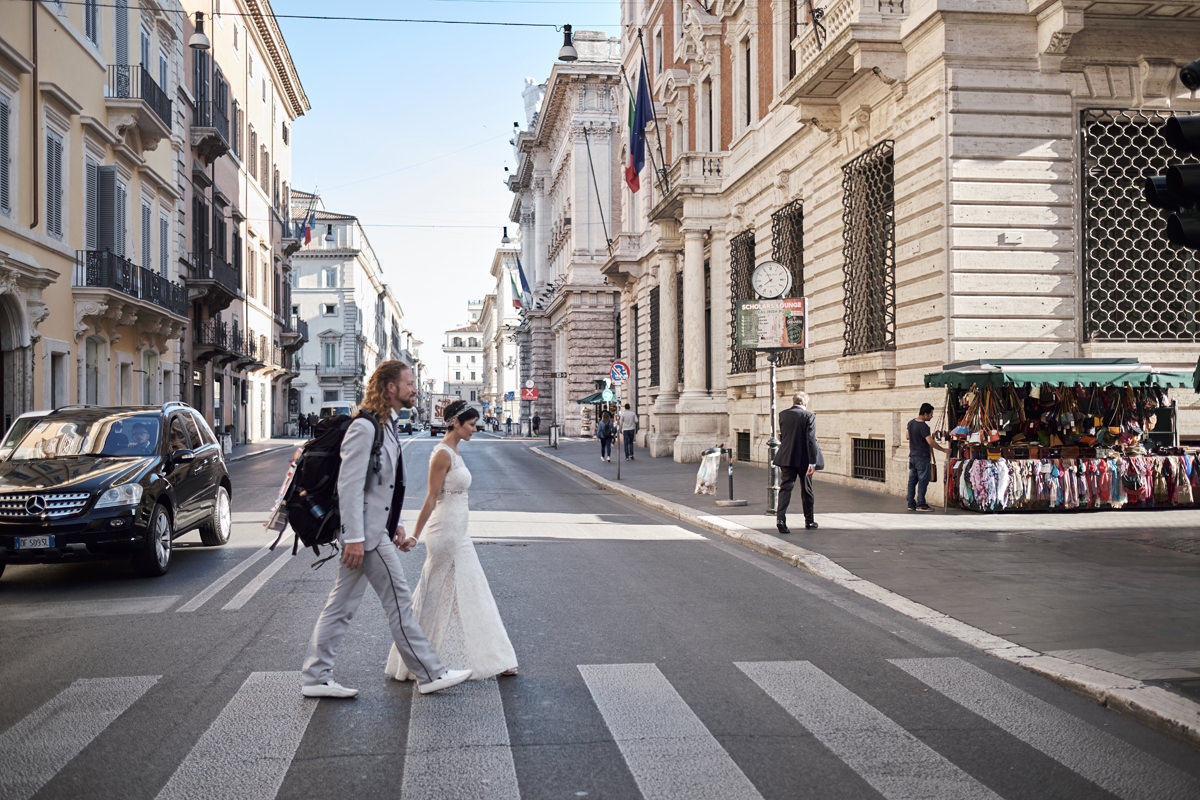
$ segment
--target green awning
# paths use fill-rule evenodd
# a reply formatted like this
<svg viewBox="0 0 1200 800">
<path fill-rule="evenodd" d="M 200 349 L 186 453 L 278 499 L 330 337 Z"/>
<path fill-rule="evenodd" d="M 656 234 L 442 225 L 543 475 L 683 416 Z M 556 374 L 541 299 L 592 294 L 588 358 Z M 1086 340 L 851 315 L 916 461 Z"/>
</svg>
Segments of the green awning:
<svg viewBox="0 0 1200 800">
<path fill-rule="evenodd" d="M 1195 371 L 1193 375 L 1193 382 L 1194 388 L 1197 393 L 1200 393 L 1200 359 L 1198 359 L 1197 364 Z"/>
<path fill-rule="evenodd" d="M 606 402 L 602 396 L 603 392 L 601 391 L 592 394 L 578 401 L 581 404 L 593 404 Z"/>
<path fill-rule="evenodd" d="M 944 387 L 967 388 L 974 384 L 981 386 L 1060 384 L 1070 386 L 1077 384 L 1169 388 L 1187 386 L 1195 382 L 1200 385 L 1200 363 L 1195 377 L 1185 372 L 1160 370 L 1149 365 L 1140 364 L 1136 358 L 1117 358 L 1113 359 L 1036 359 L 1023 360 L 1007 359 L 970 361 L 944 365 L 942 372 L 927 374 L 924 381 L 926 387 Z"/>
</svg>

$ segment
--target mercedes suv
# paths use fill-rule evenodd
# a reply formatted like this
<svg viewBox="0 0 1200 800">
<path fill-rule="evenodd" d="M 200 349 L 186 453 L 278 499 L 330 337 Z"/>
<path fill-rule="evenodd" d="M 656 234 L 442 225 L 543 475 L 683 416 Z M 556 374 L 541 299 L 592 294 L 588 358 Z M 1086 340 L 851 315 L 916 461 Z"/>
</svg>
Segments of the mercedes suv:
<svg viewBox="0 0 1200 800">
<path fill-rule="evenodd" d="M 160 407 L 106 407 L 70 406 L 53 410 L 37 420 L 0 465 L 0 574 L 8 563 L 52 563 L 89 558 L 131 557 L 136 570 L 147 577 L 165 574 L 170 566 L 173 539 L 198 527 L 203 544 L 216 547 L 229 541 L 231 483 L 219 443 L 201 415 L 185 403 L 170 402 Z"/>
</svg>

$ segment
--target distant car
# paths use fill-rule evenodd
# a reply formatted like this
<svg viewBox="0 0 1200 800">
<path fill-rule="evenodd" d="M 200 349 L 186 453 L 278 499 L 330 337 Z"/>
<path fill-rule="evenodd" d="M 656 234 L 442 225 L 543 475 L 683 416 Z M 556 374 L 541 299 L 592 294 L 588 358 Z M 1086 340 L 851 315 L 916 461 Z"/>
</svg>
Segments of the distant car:
<svg viewBox="0 0 1200 800">
<path fill-rule="evenodd" d="M 319 412 L 319 419 L 323 419 L 339 415 L 353 416 L 357 410 L 357 406 L 349 402 L 336 401 L 323 403 L 320 407 Z"/>
<path fill-rule="evenodd" d="M 0 462 L 0 574 L 8 563 L 54 563 L 86 559 L 131 556 L 136 570 L 147 577 L 165 574 L 170 566 L 174 539 L 198 527 L 204 545 L 217 546 L 227 543 L 231 528 L 230 499 L 233 487 L 217 439 L 200 414 L 185 403 L 170 402 L 161 406 L 92 407 L 71 406 L 54 410 L 36 420 L 6 460 Z"/>
<path fill-rule="evenodd" d="M 13 421 L 0 444 L 0 460 L 7 458 L 14 448 L 16 443 L 20 441 L 38 419 L 50 413 L 49 409 L 24 412 Z"/>
<path fill-rule="evenodd" d="M 412 435 L 414 428 L 415 411 L 408 409 L 400 409 L 397 413 L 397 428 L 400 432 Z"/>
</svg>

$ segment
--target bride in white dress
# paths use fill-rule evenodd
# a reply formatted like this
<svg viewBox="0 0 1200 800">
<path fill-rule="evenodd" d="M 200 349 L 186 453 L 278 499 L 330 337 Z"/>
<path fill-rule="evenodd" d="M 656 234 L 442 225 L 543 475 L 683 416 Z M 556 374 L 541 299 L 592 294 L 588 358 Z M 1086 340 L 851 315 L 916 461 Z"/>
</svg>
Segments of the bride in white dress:
<svg viewBox="0 0 1200 800">
<path fill-rule="evenodd" d="M 459 443 L 471 439 L 480 413 L 460 399 L 446 408 L 447 433 L 431 453 L 427 493 L 412 535 L 406 539 L 403 549 L 408 550 L 425 534 L 426 558 L 413 601 L 415 615 L 433 648 L 448 666 L 471 669 L 470 681 L 517 673 L 517 660 L 468 531 L 468 494 L 472 476 L 457 450 Z M 412 679 L 393 644 L 387 661 L 386 673 L 398 680 Z"/>
</svg>

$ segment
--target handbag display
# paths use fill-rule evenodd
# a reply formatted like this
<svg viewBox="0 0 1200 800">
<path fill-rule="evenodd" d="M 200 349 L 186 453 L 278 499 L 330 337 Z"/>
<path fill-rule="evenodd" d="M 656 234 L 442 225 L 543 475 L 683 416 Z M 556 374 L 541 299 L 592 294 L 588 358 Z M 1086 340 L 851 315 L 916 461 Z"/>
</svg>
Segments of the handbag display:
<svg viewBox="0 0 1200 800">
<path fill-rule="evenodd" d="M 938 483 L 938 468 L 936 460 L 931 460 L 929 483 Z"/>
</svg>

